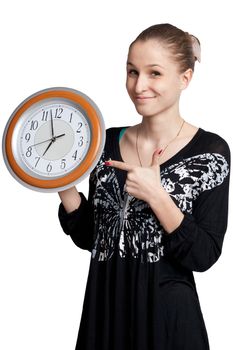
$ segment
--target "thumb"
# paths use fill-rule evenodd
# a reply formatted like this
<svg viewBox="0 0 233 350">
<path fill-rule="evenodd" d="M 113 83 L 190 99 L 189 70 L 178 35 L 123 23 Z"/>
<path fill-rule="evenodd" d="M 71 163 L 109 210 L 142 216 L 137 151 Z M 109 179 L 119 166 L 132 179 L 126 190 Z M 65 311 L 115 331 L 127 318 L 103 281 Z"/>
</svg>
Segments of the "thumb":
<svg viewBox="0 0 233 350">
<path fill-rule="evenodd" d="M 159 158 L 161 155 L 163 150 L 161 149 L 156 149 L 153 154 L 152 157 L 152 161 L 151 165 L 152 167 L 155 166 L 159 165 Z"/>
</svg>

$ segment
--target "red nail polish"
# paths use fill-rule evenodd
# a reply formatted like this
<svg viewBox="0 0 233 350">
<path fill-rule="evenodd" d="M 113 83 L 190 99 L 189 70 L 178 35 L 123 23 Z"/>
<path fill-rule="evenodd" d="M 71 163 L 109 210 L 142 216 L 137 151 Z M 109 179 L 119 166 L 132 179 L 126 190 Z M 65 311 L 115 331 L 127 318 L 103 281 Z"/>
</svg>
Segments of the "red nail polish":
<svg viewBox="0 0 233 350">
<path fill-rule="evenodd" d="M 107 165 L 107 166 L 112 164 L 108 161 L 105 161 L 105 165 Z"/>
</svg>

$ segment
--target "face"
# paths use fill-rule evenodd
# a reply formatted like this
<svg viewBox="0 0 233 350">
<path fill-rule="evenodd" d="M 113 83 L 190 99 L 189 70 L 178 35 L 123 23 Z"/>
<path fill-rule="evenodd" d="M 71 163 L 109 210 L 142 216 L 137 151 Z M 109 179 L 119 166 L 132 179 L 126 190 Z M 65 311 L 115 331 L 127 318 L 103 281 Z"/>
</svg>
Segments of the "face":
<svg viewBox="0 0 233 350">
<path fill-rule="evenodd" d="M 179 73 L 179 67 L 177 63 L 172 60 L 170 52 L 157 41 L 151 39 L 146 41 L 138 41 L 132 45 L 128 55 L 127 66 L 127 74 L 126 87 L 129 95 L 135 106 L 138 113 L 144 116 L 151 116 L 156 115 L 170 109 L 177 107 L 182 90 L 186 88 L 192 76 L 192 70 L 190 69 L 183 73 Z"/>
</svg>

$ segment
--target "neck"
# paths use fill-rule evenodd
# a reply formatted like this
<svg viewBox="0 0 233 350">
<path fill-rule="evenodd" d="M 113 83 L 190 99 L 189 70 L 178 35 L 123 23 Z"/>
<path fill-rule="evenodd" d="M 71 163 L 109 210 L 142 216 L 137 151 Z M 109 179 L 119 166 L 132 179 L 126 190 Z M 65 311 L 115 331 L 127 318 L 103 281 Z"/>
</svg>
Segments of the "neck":
<svg viewBox="0 0 233 350">
<path fill-rule="evenodd" d="M 164 147 L 171 139 L 175 137 L 181 126 L 184 119 L 178 114 L 174 116 L 164 116 L 148 117 L 143 117 L 141 124 L 139 126 L 140 139 L 144 144 L 151 145 L 155 148 Z"/>
</svg>

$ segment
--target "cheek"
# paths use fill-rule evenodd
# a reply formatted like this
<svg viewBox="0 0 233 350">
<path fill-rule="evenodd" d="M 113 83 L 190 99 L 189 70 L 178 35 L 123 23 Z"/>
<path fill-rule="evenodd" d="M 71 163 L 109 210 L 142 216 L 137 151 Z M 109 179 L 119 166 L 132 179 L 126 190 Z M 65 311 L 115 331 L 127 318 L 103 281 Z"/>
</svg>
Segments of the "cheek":
<svg viewBox="0 0 233 350">
<path fill-rule="evenodd" d="M 168 98 L 169 99 L 171 98 L 172 100 L 175 96 L 176 99 L 180 94 L 180 86 L 177 81 L 178 80 L 170 79 L 166 79 L 168 80 L 164 81 L 157 85 L 158 90 L 163 96 Z"/>
<path fill-rule="evenodd" d="M 134 88 L 134 81 L 133 83 L 132 79 L 128 79 L 127 77 L 126 82 L 126 89 L 129 95 L 131 95 Z"/>
<path fill-rule="evenodd" d="M 171 85 L 169 86 L 172 86 L 172 89 L 169 89 L 169 94 L 171 97 L 172 98 L 177 99 L 180 95 L 181 91 L 179 83 L 175 80 L 173 80 L 172 82 L 171 80 Z"/>
</svg>

